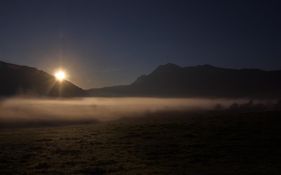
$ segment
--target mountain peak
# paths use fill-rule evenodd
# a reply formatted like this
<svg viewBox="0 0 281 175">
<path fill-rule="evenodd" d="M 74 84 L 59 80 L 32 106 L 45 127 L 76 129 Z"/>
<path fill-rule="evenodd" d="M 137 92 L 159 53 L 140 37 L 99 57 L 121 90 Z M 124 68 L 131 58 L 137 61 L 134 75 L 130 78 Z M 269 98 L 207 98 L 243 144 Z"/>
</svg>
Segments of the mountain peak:
<svg viewBox="0 0 281 175">
<path fill-rule="evenodd" d="M 179 68 L 181 67 L 173 63 L 166 63 L 168 64 L 161 65 L 159 66 L 166 67 L 175 67 Z"/>
<path fill-rule="evenodd" d="M 281 71 L 264 71 L 253 69 L 246 70 L 244 69 L 233 69 L 217 67 L 207 64 L 192 66 L 181 67 L 171 63 L 158 66 L 153 72 L 147 75 L 139 77 L 135 82 L 128 86 L 123 88 L 122 90 L 118 89 L 114 92 L 118 93 L 122 91 L 123 93 L 135 96 L 161 96 L 184 97 L 217 97 L 240 98 L 277 98 L 281 97 L 281 82 L 280 84 Z"/>
<path fill-rule="evenodd" d="M 183 68 L 175 64 L 171 63 L 166 63 L 168 64 L 161 65 L 156 68 L 153 72 L 154 73 L 168 72 L 176 70 Z"/>
<path fill-rule="evenodd" d="M 209 64 L 202 64 L 204 65 L 199 65 L 195 67 L 202 68 L 218 68 L 214 66 Z"/>
</svg>

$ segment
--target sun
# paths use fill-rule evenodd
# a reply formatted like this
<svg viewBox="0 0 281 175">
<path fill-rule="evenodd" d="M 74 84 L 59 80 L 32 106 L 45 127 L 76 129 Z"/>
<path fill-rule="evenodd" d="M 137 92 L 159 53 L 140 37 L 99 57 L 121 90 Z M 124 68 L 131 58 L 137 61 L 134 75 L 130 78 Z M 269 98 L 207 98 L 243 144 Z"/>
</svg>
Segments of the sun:
<svg viewBox="0 0 281 175">
<path fill-rule="evenodd" d="M 57 70 L 54 74 L 54 75 L 56 79 L 56 80 L 61 82 L 65 80 L 67 76 L 65 71 L 63 70 Z"/>
</svg>

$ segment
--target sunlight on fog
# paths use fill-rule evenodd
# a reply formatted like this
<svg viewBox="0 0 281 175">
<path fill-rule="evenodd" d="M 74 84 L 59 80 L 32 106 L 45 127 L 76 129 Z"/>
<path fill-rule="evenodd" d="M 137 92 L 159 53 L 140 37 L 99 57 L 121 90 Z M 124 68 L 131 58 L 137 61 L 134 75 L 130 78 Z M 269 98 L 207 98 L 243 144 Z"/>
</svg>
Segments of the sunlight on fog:
<svg viewBox="0 0 281 175">
<path fill-rule="evenodd" d="M 54 99 L 29 99 L 14 98 L 0 101 L 0 121 L 3 122 L 38 121 L 68 121 L 91 120 L 105 121 L 117 119 L 124 117 L 130 117 L 139 116 L 148 112 L 167 111 L 194 110 L 199 110 L 212 109 L 218 103 L 222 104 L 226 106 L 232 103 L 234 100 L 206 99 L 192 99 L 152 98 L 88 98 L 66 99 L 62 100 Z"/>
</svg>

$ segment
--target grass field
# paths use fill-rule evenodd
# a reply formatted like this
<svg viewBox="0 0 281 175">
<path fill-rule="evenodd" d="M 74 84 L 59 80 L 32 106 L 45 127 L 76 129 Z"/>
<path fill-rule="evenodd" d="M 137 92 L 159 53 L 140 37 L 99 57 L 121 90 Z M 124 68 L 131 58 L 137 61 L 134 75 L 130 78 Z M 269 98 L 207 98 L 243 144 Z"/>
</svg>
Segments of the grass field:
<svg viewBox="0 0 281 175">
<path fill-rule="evenodd" d="M 136 118 L 125 118 L 113 121 L 71 125 L 18 128 L 7 128 L 0 130 L 0 174 L 127 174 L 190 174 L 194 175 L 241 174 L 281 174 L 281 112 L 242 113 L 206 112 L 202 113 L 168 112 L 150 113 L 145 116 Z"/>
</svg>

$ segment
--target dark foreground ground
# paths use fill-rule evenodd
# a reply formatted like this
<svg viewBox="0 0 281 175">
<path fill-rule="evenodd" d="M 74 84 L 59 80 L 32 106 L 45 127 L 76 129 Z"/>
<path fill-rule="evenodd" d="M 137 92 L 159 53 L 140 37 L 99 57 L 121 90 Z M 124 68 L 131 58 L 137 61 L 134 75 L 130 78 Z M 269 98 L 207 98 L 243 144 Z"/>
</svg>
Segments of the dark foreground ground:
<svg viewBox="0 0 281 175">
<path fill-rule="evenodd" d="M 244 174 L 263 174 L 268 175 L 281 174 L 281 112 L 263 112 L 261 113 L 245 113 L 241 114 L 235 113 L 206 113 L 202 114 L 180 113 L 151 114 L 142 118 L 87 124 L 50 127 L 24 128 L 8 128 L 0 130 L 0 174 L 127 174 L 189 174 L 193 175 Z"/>
</svg>

